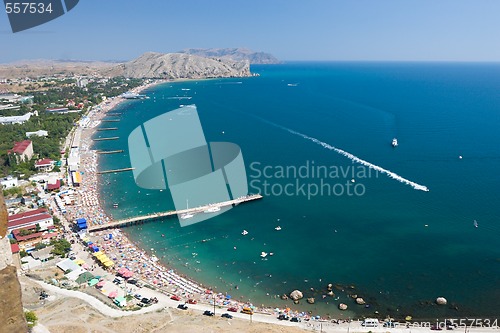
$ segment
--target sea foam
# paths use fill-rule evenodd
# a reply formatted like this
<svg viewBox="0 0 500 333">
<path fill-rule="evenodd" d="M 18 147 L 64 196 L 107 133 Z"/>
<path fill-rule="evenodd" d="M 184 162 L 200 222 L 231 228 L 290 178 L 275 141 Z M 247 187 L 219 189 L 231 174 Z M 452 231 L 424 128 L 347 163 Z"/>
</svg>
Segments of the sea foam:
<svg viewBox="0 0 500 333">
<path fill-rule="evenodd" d="M 368 162 L 346 151 L 331 145 L 318 139 L 314 138 L 281 125 L 272 122 L 259 117 L 258 118 L 262 121 L 271 125 L 289 132 L 290 133 L 296 135 L 320 145 L 326 149 L 331 150 L 346 157 L 356 163 L 358 163 L 368 167 L 386 175 L 391 178 L 396 180 L 402 183 L 409 185 L 417 190 L 426 191 L 426 192 L 430 190 L 425 186 L 409 180 L 400 176 L 397 174 L 372 163 Z"/>
</svg>

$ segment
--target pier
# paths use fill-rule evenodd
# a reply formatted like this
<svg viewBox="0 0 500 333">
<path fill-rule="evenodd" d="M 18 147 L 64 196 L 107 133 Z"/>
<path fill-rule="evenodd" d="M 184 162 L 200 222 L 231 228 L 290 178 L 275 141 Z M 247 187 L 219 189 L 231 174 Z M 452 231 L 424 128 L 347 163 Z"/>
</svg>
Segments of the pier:
<svg viewBox="0 0 500 333">
<path fill-rule="evenodd" d="M 111 170 L 98 171 L 97 174 L 101 174 L 114 173 L 120 172 L 131 171 L 135 169 L 135 168 L 130 167 L 130 168 L 113 169 Z"/>
<path fill-rule="evenodd" d="M 97 128 L 96 131 L 107 131 L 114 130 L 118 130 L 118 128 L 116 127 L 108 127 L 104 128 Z"/>
<path fill-rule="evenodd" d="M 191 214 L 202 213 L 206 210 L 213 207 L 220 207 L 220 208 L 234 205 L 255 200 L 262 199 L 262 195 L 258 194 L 254 194 L 219 203 L 213 204 L 192 208 L 174 211 L 170 211 L 150 214 L 119 220 L 104 224 L 100 225 L 93 225 L 88 227 L 88 232 L 128 226 L 133 224 L 146 222 L 156 220 L 165 217 L 182 214 Z"/>
<path fill-rule="evenodd" d="M 123 150 L 111 150 L 109 151 L 96 151 L 97 154 L 109 154 L 122 153 L 125 151 Z"/>
<path fill-rule="evenodd" d="M 105 138 L 94 138 L 93 141 L 99 141 L 112 140 L 116 140 L 120 138 L 118 137 L 109 137 Z"/>
<path fill-rule="evenodd" d="M 111 113 L 109 112 L 105 115 L 108 116 L 118 116 L 123 114 L 121 113 Z"/>
<path fill-rule="evenodd" d="M 100 121 L 103 122 L 120 122 L 120 120 L 118 119 L 107 119 L 109 120 L 104 119 Z"/>
</svg>

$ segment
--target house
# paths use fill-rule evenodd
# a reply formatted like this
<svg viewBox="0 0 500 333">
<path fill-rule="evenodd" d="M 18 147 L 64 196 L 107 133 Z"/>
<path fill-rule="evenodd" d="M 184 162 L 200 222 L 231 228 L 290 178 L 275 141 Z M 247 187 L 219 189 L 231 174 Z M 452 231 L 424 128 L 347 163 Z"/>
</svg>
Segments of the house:
<svg viewBox="0 0 500 333">
<path fill-rule="evenodd" d="M 10 176 L 5 177 L 0 180 L 0 183 L 3 189 L 7 189 L 18 186 L 18 179 L 9 175 Z"/>
<path fill-rule="evenodd" d="M 54 166 L 54 161 L 50 159 L 46 158 L 45 159 L 41 159 L 36 162 L 35 163 L 35 168 L 40 172 L 48 172 L 52 170 Z"/>
<path fill-rule="evenodd" d="M 46 191 L 47 190 L 49 192 L 60 189 L 61 184 L 60 179 L 58 179 L 54 182 L 56 183 L 47 183 Z"/>
<path fill-rule="evenodd" d="M 53 251 L 53 246 L 49 246 L 42 249 L 33 251 L 29 254 L 36 260 L 40 260 L 41 262 L 45 262 L 49 260 L 49 259 L 54 256 L 51 253 L 52 249 Z"/>
<path fill-rule="evenodd" d="M 48 131 L 43 130 L 39 130 L 35 132 L 26 132 L 26 137 L 36 136 L 41 137 L 47 137 L 48 135 Z"/>
<path fill-rule="evenodd" d="M 12 154 L 15 156 L 16 160 L 18 163 L 22 161 L 28 161 L 32 158 L 33 154 L 33 148 L 32 141 L 28 140 L 24 140 L 19 142 L 15 142 L 13 148 L 7 152 L 9 153 L 7 154 Z"/>
<path fill-rule="evenodd" d="M 8 219 L 8 232 L 11 232 L 15 230 L 34 226 L 39 225 L 41 231 L 47 230 L 49 226 L 53 226 L 53 220 L 52 216 L 48 213 L 47 209 L 41 208 L 22 213 L 9 216 Z"/>
<path fill-rule="evenodd" d="M 36 231 L 36 226 L 32 226 L 21 229 L 16 229 L 11 232 L 18 245 L 20 249 L 26 251 L 33 250 L 38 243 L 42 242 L 42 231 Z"/>
<path fill-rule="evenodd" d="M 12 254 L 16 254 L 20 252 L 20 248 L 18 244 L 10 244 L 11 246 L 11 250 Z"/>
</svg>

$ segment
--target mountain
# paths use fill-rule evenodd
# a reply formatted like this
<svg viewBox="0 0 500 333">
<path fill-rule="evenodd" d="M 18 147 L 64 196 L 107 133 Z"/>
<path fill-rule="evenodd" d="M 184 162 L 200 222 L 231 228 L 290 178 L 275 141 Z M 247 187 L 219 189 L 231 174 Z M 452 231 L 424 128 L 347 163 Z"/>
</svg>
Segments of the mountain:
<svg viewBox="0 0 500 333">
<path fill-rule="evenodd" d="M 193 49 L 186 49 L 179 52 L 189 54 L 205 57 L 212 58 L 216 58 L 229 59 L 234 61 L 238 61 L 247 60 L 252 64 L 277 64 L 282 63 L 272 55 L 268 53 L 262 52 L 255 52 L 251 50 L 244 48 L 221 48 L 199 49 L 191 48 Z"/>
<path fill-rule="evenodd" d="M 134 78 L 162 78 L 167 79 L 188 78 L 192 79 L 230 77 L 242 77 L 251 76 L 249 62 L 245 60 L 243 61 L 236 61 L 228 59 L 219 59 L 209 58 L 183 53 L 162 53 L 148 52 L 133 60 L 113 67 L 109 70 L 102 73 L 109 76 L 122 76 Z"/>
</svg>

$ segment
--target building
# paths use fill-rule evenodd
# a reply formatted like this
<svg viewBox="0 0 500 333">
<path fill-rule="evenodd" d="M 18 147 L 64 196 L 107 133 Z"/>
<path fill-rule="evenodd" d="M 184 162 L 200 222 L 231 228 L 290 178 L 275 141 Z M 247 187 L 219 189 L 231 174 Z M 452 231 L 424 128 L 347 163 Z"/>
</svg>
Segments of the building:
<svg viewBox="0 0 500 333">
<path fill-rule="evenodd" d="M 0 117 L 0 124 L 4 125 L 9 124 L 22 124 L 28 121 L 33 114 L 34 113 L 29 112 L 21 116 L 10 116 Z"/>
<path fill-rule="evenodd" d="M 36 136 L 41 137 L 47 137 L 48 135 L 48 131 L 43 130 L 39 130 L 35 132 L 26 132 L 26 137 Z"/>
<path fill-rule="evenodd" d="M 17 162 L 28 161 L 32 158 L 33 154 L 33 150 L 32 141 L 28 140 L 24 140 L 19 142 L 15 142 L 13 148 L 7 152 L 9 153 L 7 154 L 14 154 Z"/>
<path fill-rule="evenodd" d="M 58 108 L 47 108 L 46 111 L 48 113 L 55 113 L 62 114 L 71 113 L 80 112 L 80 110 L 70 110 L 66 107 L 60 107 Z"/>
<path fill-rule="evenodd" d="M 18 186 L 18 179 L 9 175 L 10 176 L 5 177 L 0 180 L 0 183 L 3 189 L 7 189 Z"/>
<path fill-rule="evenodd" d="M 40 208 L 34 210 L 18 214 L 12 215 L 8 217 L 8 232 L 33 226 L 39 225 L 41 231 L 47 230 L 51 226 L 53 225 L 53 220 L 52 216 L 48 213 L 47 209 Z"/>
<path fill-rule="evenodd" d="M 61 186 L 61 184 L 60 179 L 56 179 L 54 183 L 48 182 L 46 188 L 47 191 L 50 192 L 55 190 L 59 190 Z"/>
<path fill-rule="evenodd" d="M 18 245 L 20 249 L 26 251 L 33 250 L 38 243 L 42 242 L 42 231 L 36 232 L 36 226 L 31 226 L 26 228 L 18 229 L 12 231 L 12 234 Z M 25 235 L 22 231 L 26 232 Z"/>
<path fill-rule="evenodd" d="M 54 161 L 50 159 L 46 158 L 45 159 L 41 159 L 36 162 L 35 163 L 35 168 L 36 168 L 38 172 L 47 172 L 51 171 L 54 167 Z"/>
</svg>

